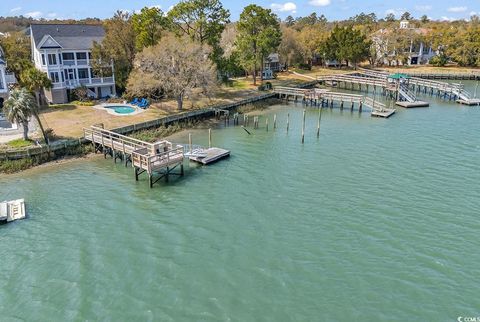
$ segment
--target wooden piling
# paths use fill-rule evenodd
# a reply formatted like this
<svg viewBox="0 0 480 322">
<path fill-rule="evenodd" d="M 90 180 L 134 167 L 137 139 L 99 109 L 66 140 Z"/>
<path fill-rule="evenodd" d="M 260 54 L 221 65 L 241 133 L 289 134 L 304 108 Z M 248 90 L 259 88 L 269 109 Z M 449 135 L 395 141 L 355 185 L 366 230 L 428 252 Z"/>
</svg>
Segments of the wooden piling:
<svg viewBox="0 0 480 322">
<path fill-rule="evenodd" d="M 188 136 L 189 142 L 189 150 L 191 154 L 192 152 L 192 135 L 190 132 Z"/>
<path fill-rule="evenodd" d="M 273 123 L 273 129 L 276 129 L 276 118 L 277 120 L 276 114 L 274 114 Z"/>
<path fill-rule="evenodd" d="M 266 125 L 266 130 L 268 133 L 268 116 L 266 119 L 266 123 L 265 121 Z"/>
<path fill-rule="evenodd" d="M 317 138 L 319 138 L 320 130 L 321 117 L 322 113 L 322 108 L 319 109 L 319 114 L 317 128 Z"/>
<path fill-rule="evenodd" d="M 208 131 L 209 143 L 209 148 L 213 147 L 212 146 L 212 132 L 210 127 Z"/>
<path fill-rule="evenodd" d="M 303 116 L 302 129 L 302 144 L 304 144 L 305 127 L 305 119 L 306 111 L 304 108 L 303 112 Z"/>
<path fill-rule="evenodd" d="M 289 113 L 287 113 L 287 121 L 286 130 L 288 134 L 289 128 Z"/>
</svg>

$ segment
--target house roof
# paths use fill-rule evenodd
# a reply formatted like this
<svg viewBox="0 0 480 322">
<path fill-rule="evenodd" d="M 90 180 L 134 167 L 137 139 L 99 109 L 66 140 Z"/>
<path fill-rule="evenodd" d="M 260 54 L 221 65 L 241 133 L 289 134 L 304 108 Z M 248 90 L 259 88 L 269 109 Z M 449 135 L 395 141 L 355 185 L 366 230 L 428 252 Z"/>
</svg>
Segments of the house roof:
<svg viewBox="0 0 480 322">
<path fill-rule="evenodd" d="M 31 35 L 37 48 L 57 48 L 83 50 L 87 50 L 91 48 L 94 41 L 99 42 L 104 38 L 105 33 L 104 28 L 100 25 L 70 24 L 32 24 L 30 28 L 31 30 Z"/>
</svg>

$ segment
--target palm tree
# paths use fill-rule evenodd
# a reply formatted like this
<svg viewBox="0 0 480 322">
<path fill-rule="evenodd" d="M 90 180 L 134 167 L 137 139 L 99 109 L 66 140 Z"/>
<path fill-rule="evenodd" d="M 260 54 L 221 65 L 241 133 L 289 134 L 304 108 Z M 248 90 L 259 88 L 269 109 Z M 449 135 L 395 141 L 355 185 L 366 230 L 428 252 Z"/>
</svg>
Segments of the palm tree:
<svg viewBox="0 0 480 322">
<path fill-rule="evenodd" d="M 33 109 L 32 114 L 36 119 L 46 143 L 49 144 L 49 141 L 39 117 L 38 110 L 41 105 L 41 98 L 43 89 L 49 89 L 52 87 L 52 83 L 47 74 L 33 67 L 24 70 L 21 74 L 21 84 L 34 94 L 37 102 L 37 106 Z"/>
<path fill-rule="evenodd" d="M 19 89 L 15 89 L 11 92 L 9 97 L 4 103 L 3 111 L 6 117 L 9 122 L 14 123 L 21 124 L 23 127 L 23 139 L 28 141 L 28 133 L 29 127 L 28 127 L 30 119 L 36 106 L 35 100 L 28 90 L 23 88 Z"/>
</svg>

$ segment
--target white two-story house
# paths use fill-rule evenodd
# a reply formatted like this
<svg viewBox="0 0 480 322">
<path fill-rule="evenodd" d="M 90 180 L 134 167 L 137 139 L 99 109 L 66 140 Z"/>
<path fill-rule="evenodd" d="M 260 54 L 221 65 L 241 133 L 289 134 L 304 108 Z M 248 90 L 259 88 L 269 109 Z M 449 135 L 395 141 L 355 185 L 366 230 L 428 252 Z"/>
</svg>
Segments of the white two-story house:
<svg viewBox="0 0 480 322">
<path fill-rule="evenodd" d="M 394 65 L 403 63 L 394 59 L 398 48 L 392 48 L 391 44 L 389 44 L 389 41 L 392 36 L 397 34 L 406 37 L 407 48 L 402 48 L 401 52 L 406 53 L 406 64 L 411 65 L 419 65 L 428 64 L 431 58 L 437 55 L 437 52 L 429 45 L 420 40 L 429 33 L 429 29 L 412 27 L 409 21 L 404 20 L 400 22 L 399 29 L 382 29 L 378 31 L 373 35 L 372 39 L 377 52 L 378 60 L 379 63 L 387 65 Z"/>
<path fill-rule="evenodd" d="M 98 75 L 93 72 L 91 65 L 91 49 L 94 42 L 100 43 L 104 37 L 105 32 L 102 26 L 98 25 L 70 24 L 34 24 L 30 27 L 32 47 L 32 55 L 35 67 L 46 73 L 52 82 L 52 89 L 46 91 L 45 95 L 48 101 L 55 104 L 68 102 L 71 97 L 71 90 L 81 86 L 87 86 L 90 97 L 103 98 L 115 94 L 115 83 L 113 62 Z"/>
<path fill-rule="evenodd" d="M 6 61 L 2 48 L 0 46 L 0 113 L 2 112 L 1 110 L 3 106 L 4 101 L 8 98 L 9 94 L 9 86 L 17 81 L 16 80 L 16 79 L 12 73 L 7 72 L 7 68 Z"/>
</svg>

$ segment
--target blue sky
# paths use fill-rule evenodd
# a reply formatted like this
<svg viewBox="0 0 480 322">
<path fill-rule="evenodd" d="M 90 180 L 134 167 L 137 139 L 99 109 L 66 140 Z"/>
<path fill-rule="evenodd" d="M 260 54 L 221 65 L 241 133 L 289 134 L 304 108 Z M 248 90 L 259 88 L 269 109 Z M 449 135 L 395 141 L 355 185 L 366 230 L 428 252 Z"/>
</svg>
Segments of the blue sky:
<svg viewBox="0 0 480 322">
<path fill-rule="evenodd" d="M 403 0 L 399 1 L 389 0 L 284 0 L 258 0 L 254 1 L 244 0 L 224 0 L 223 4 L 231 11 L 233 21 L 237 19 L 244 6 L 253 3 L 273 9 L 282 19 L 289 15 L 302 16 L 312 13 L 323 14 L 330 20 L 343 19 L 362 12 L 368 13 L 375 12 L 378 17 L 383 17 L 389 12 L 399 15 L 405 11 L 409 11 L 415 18 L 425 14 L 433 19 L 446 20 L 469 18 L 473 14 L 480 14 L 480 0 Z M 71 18 L 75 19 L 89 17 L 108 18 L 118 9 L 134 11 L 146 6 L 160 6 L 165 12 L 179 0 L 163 0 L 159 1 L 149 0 L 83 0 L 77 1 L 39 0 L 0 0 L 0 16 L 24 15 L 39 18 Z"/>
</svg>

